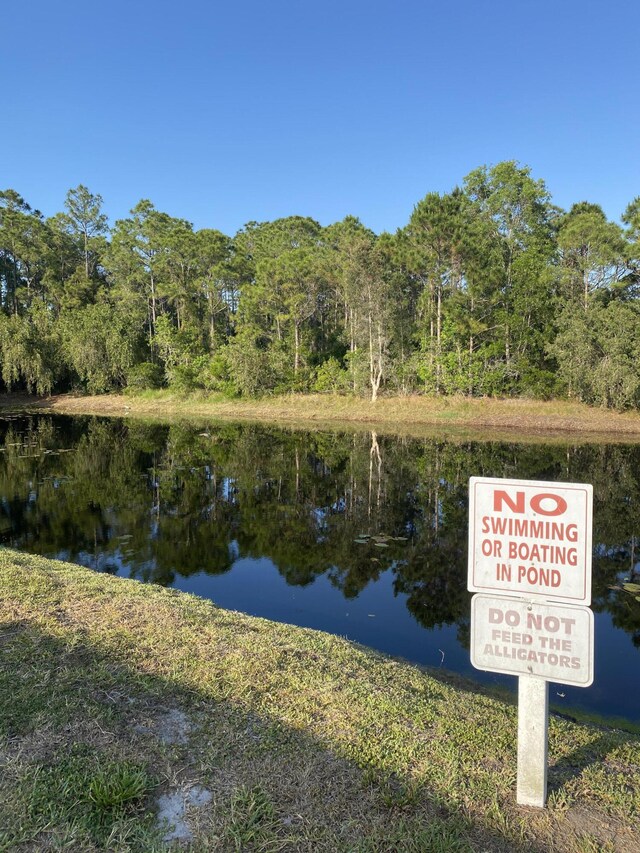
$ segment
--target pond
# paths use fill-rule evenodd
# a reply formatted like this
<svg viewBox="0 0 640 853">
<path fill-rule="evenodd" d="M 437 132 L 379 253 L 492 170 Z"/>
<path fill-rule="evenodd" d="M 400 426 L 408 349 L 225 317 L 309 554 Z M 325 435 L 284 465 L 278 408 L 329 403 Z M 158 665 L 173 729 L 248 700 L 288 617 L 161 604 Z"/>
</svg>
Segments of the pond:
<svg viewBox="0 0 640 853">
<path fill-rule="evenodd" d="M 640 580 L 640 447 L 631 445 L 515 443 L 400 438 L 373 433 L 301 432 L 247 424 L 153 424 L 115 419 L 34 415 L 9 415 L 0 419 L 0 543 L 8 547 L 70 561 L 101 571 L 174 587 L 212 599 L 217 605 L 277 620 L 328 631 L 420 664 L 456 671 L 475 680 L 515 688 L 515 678 L 476 671 L 469 662 L 470 594 L 466 591 L 468 507 L 468 482 L 470 475 L 593 483 L 594 492 L 593 604 L 596 619 L 595 682 L 589 689 L 550 685 L 551 706 L 570 715 L 573 709 L 640 722 L 640 600 L 622 584 Z"/>
</svg>

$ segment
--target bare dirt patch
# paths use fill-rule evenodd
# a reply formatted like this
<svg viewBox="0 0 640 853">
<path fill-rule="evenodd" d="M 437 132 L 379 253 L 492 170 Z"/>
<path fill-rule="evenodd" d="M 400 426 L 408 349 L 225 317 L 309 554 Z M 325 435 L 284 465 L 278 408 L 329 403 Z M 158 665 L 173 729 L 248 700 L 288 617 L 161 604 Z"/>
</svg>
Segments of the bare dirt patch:
<svg viewBox="0 0 640 853">
<path fill-rule="evenodd" d="M 135 726 L 135 731 L 139 734 L 150 734 L 165 744 L 172 744 L 183 745 L 188 743 L 190 735 L 193 729 L 193 725 L 189 717 L 183 711 L 173 708 L 154 716 L 147 717 Z"/>
<path fill-rule="evenodd" d="M 190 787 L 183 787 L 160 796 L 157 801 L 157 819 L 159 827 L 165 831 L 162 839 L 166 842 L 178 841 L 187 843 L 193 839 L 192 823 L 194 819 L 193 811 L 205 808 L 212 802 L 212 792 L 199 785 L 194 785 Z"/>
</svg>

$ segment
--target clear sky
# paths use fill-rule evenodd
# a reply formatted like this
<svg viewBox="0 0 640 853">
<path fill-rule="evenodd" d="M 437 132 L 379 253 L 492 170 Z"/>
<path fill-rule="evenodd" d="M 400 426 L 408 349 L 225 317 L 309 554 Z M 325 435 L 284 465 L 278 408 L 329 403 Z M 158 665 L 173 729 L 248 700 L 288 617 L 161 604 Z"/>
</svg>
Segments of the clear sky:
<svg viewBox="0 0 640 853">
<path fill-rule="evenodd" d="M 531 167 L 534 177 L 544 178 L 556 204 L 565 207 L 584 199 L 601 204 L 614 220 L 640 191 L 640 4 L 635 0 L 394 0 L 239 0 L 235 3 L 216 0 L 6 0 L 1 11 L 0 90 L 0 188 L 12 187 L 48 216 L 61 209 L 68 189 L 82 183 L 103 196 L 110 219 L 122 218 L 140 198 L 147 197 L 162 211 L 232 234 L 246 222 L 296 214 L 312 216 L 325 225 L 352 213 L 376 231 L 393 230 L 407 223 L 414 204 L 430 191 L 448 191 L 475 167 L 512 158 Z"/>
</svg>

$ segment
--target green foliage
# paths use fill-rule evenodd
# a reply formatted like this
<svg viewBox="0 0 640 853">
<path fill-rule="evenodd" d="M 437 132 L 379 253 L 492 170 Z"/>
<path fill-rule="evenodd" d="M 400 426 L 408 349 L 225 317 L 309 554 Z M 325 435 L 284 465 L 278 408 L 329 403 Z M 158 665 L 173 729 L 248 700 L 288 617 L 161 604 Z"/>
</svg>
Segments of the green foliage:
<svg viewBox="0 0 640 853">
<path fill-rule="evenodd" d="M 285 387 L 290 368 L 288 356 L 282 345 L 275 344 L 269 347 L 268 342 L 264 337 L 258 335 L 248 327 L 242 330 L 230 341 L 225 353 L 235 390 L 242 395 L 253 396 L 276 391 L 276 389 Z"/>
<path fill-rule="evenodd" d="M 203 344 L 196 328 L 190 325 L 184 325 L 180 328 L 176 326 L 168 315 L 164 314 L 157 319 L 155 327 L 155 340 L 157 351 L 164 362 L 166 375 L 169 385 L 177 390 L 188 391 L 202 386 L 199 380 L 199 375 L 203 365 Z"/>
<path fill-rule="evenodd" d="M 228 358 L 228 347 L 223 347 L 210 356 L 204 355 L 195 360 L 198 383 L 198 387 L 210 392 L 218 392 L 230 396 L 234 396 L 238 393 L 231 377 L 231 370 Z"/>
<path fill-rule="evenodd" d="M 621 409 L 636 408 L 640 405 L 640 310 L 636 304 L 629 304 L 619 301 L 612 301 L 606 306 L 592 303 L 586 311 L 568 308 L 562 316 L 560 326 L 561 330 L 551 348 L 558 362 L 560 377 L 567 394 L 588 403 Z"/>
<path fill-rule="evenodd" d="M 177 391 L 186 393 L 204 387 L 201 380 L 201 359 L 195 359 L 187 363 L 175 365 L 167 374 L 170 388 Z"/>
<path fill-rule="evenodd" d="M 554 206 L 544 182 L 513 160 L 475 169 L 451 193 L 429 193 L 418 202 L 405 229 L 377 236 L 352 215 L 325 228 L 312 219 L 295 215 L 270 222 L 250 222 L 232 238 L 210 227 L 196 231 L 190 222 L 160 211 L 144 198 L 109 232 L 100 197 L 81 184 L 67 193 L 64 211 L 46 220 L 12 189 L 0 193 L 0 374 L 4 388 L 23 388 L 42 393 L 78 386 L 92 393 L 124 387 L 156 387 L 161 380 L 135 365 L 160 364 L 163 382 L 178 391 L 202 390 L 249 396 L 312 390 L 355 393 L 375 399 L 380 393 L 552 396 L 560 389 L 586 400 L 620 408 L 637 406 L 634 336 L 612 322 L 621 305 L 635 306 L 640 295 L 640 200 L 632 200 L 622 218 L 627 230 L 608 220 L 599 206 L 582 201 L 565 214 Z M 583 336 L 578 321 L 567 319 L 577 307 L 594 315 Z M 618 305 L 605 316 L 597 312 L 614 301 Z M 617 317 L 626 325 L 632 316 Z"/>
<path fill-rule="evenodd" d="M 64 314 L 59 323 L 62 336 L 62 348 L 68 364 L 84 387 L 91 393 L 100 393 L 124 386 L 140 348 L 140 331 L 134 317 L 106 303 L 98 303 Z"/>
<path fill-rule="evenodd" d="M 369 366 L 367 354 L 362 348 L 357 348 L 345 354 L 344 360 L 349 380 L 349 385 L 352 392 L 363 396 L 367 394 L 368 390 L 369 372 L 368 374 Z"/>
<path fill-rule="evenodd" d="M 3 380 L 8 389 L 22 381 L 29 391 L 41 394 L 46 394 L 52 392 L 57 376 L 57 357 L 60 345 L 58 329 L 42 305 L 34 304 L 24 316 L 13 315 L 9 317 L 0 314 L 0 363 Z"/>
<path fill-rule="evenodd" d="M 155 389 L 161 388 L 164 383 L 164 372 L 159 364 L 148 362 L 142 362 L 132 366 L 128 371 L 126 377 L 126 384 L 129 389 L 136 391 Z"/>
<path fill-rule="evenodd" d="M 314 391 L 321 392 L 345 393 L 350 389 L 350 377 L 348 371 L 343 368 L 340 363 L 335 357 L 331 356 L 318 367 L 315 374 Z"/>
<path fill-rule="evenodd" d="M 66 212 L 59 215 L 59 222 L 62 227 L 71 236 L 83 258 L 82 272 L 86 283 L 99 277 L 98 266 L 107 244 L 103 238 L 108 230 L 108 223 L 107 218 L 102 212 L 102 206 L 103 200 L 101 196 L 92 194 L 87 187 L 81 184 L 76 188 L 68 191 L 65 202 Z"/>
<path fill-rule="evenodd" d="M 604 213 L 599 206 L 583 202 L 574 206 L 560 221 L 558 235 L 558 245 L 562 260 L 563 285 L 568 299 L 580 301 L 584 308 L 588 307 L 589 297 L 594 293 L 605 288 L 612 288 L 626 273 L 625 252 L 625 242 L 621 228 L 614 223 L 608 222 Z"/>
</svg>

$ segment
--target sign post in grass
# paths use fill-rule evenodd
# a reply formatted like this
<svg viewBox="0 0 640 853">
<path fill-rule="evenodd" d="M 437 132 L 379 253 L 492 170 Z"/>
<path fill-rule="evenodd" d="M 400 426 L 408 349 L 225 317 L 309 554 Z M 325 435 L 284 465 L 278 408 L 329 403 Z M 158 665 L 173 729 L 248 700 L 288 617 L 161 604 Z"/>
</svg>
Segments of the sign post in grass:
<svg viewBox="0 0 640 853">
<path fill-rule="evenodd" d="M 548 736 L 548 681 L 586 687 L 593 682 L 594 623 L 591 609 L 592 485 L 473 477 L 470 481 L 470 509 L 468 589 L 474 592 L 471 611 L 471 663 L 478 669 L 518 676 L 518 744 L 517 803 L 544 808 L 547 794 Z"/>
</svg>

